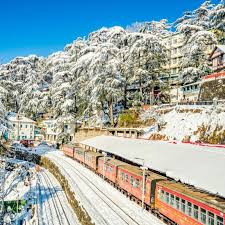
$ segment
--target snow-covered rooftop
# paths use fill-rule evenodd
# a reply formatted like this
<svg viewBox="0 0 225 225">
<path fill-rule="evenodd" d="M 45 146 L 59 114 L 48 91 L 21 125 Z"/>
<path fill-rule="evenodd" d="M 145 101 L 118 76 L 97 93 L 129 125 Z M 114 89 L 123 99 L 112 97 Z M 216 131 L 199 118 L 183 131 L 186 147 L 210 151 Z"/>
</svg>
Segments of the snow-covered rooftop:
<svg viewBox="0 0 225 225">
<path fill-rule="evenodd" d="M 145 165 L 151 169 L 164 173 L 169 177 L 187 184 L 193 185 L 197 188 L 225 197 L 225 178 L 224 174 L 225 170 L 225 149 L 219 148 L 213 148 L 179 143 L 175 144 L 159 141 L 152 141 L 140 139 L 133 139 L 111 136 L 99 136 L 83 141 L 81 143 L 119 156 L 140 164 L 143 162 L 134 158 L 141 158 L 145 159 Z"/>
<path fill-rule="evenodd" d="M 35 123 L 35 121 L 22 115 L 18 114 L 11 114 L 8 116 L 8 120 L 12 122 L 18 122 L 18 121 L 26 123 Z"/>
</svg>

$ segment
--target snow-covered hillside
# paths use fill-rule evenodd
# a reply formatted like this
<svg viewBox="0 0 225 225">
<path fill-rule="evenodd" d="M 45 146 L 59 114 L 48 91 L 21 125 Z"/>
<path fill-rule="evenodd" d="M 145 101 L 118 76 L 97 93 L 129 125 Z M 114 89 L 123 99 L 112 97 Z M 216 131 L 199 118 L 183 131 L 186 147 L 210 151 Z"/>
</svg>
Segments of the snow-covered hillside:
<svg viewBox="0 0 225 225">
<path fill-rule="evenodd" d="M 180 50 L 185 54 L 181 61 L 180 81 L 184 83 L 197 80 L 206 73 L 210 73 L 208 58 L 205 50 L 210 45 L 224 42 L 225 23 L 225 9 L 224 2 L 214 5 L 206 1 L 197 9 L 186 13 L 173 24 L 175 32 L 171 31 L 171 25 L 167 20 L 153 21 L 133 24 L 126 29 L 117 26 L 109 28 L 102 28 L 89 34 L 88 38 L 78 38 L 70 44 L 66 45 L 63 51 L 57 52 L 45 58 L 33 55 L 26 57 L 18 57 L 6 64 L 0 66 L 0 97 L 7 111 L 21 112 L 29 116 L 36 116 L 40 113 L 50 112 L 58 121 L 59 126 L 63 128 L 62 121 L 70 121 L 78 119 L 88 120 L 94 123 L 101 123 L 115 125 L 118 114 L 125 108 L 143 103 L 150 99 L 150 92 L 154 97 L 154 91 L 160 89 L 161 93 L 160 97 L 162 102 L 168 99 L 168 82 L 163 82 L 162 76 L 168 75 L 165 66 L 169 59 L 171 52 L 167 49 L 169 43 L 165 43 L 165 38 L 178 32 L 184 35 L 186 45 Z"/>
<path fill-rule="evenodd" d="M 169 108 L 169 112 L 163 114 L 164 110 L 158 111 L 150 110 L 142 114 L 141 116 L 144 121 L 150 118 L 155 118 L 156 122 L 151 129 L 146 129 L 145 138 L 156 139 L 174 140 L 183 141 L 201 141 L 214 144 L 221 143 L 225 143 L 225 109 L 224 105 L 215 106 L 178 106 Z"/>
</svg>

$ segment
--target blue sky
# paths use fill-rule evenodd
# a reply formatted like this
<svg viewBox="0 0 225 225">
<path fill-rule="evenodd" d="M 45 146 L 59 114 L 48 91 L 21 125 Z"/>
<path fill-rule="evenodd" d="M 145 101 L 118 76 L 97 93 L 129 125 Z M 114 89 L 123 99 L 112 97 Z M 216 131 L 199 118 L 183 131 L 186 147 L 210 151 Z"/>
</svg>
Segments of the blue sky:
<svg viewBox="0 0 225 225">
<path fill-rule="evenodd" d="M 80 36 L 86 36 L 91 32 L 104 26 L 109 27 L 116 25 L 125 27 L 130 24 L 137 21 L 144 21 L 157 20 L 165 18 L 173 22 L 177 17 L 181 16 L 183 11 L 187 10 L 191 10 L 199 6 L 205 0 L 87 0 L 83 1 L 71 0 L 0 0 L 0 63 L 5 63 L 17 56 L 25 56 L 31 54 L 46 56 L 58 50 L 63 50 L 64 46 Z M 216 0 L 213 2 L 219 2 Z"/>
</svg>

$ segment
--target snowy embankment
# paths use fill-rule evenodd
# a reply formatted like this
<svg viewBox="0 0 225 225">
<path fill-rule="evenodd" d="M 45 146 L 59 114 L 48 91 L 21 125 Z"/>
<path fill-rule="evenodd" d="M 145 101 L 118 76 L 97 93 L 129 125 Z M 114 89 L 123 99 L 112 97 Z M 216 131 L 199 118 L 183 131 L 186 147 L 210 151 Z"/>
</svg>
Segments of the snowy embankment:
<svg viewBox="0 0 225 225">
<path fill-rule="evenodd" d="M 170 108 L 169 112 L 164 114 L 165 110 L 153 111 L 155 110 L 150 110 L 146 112 L 141 115 L 142 120 L 146 120 L 150 118 L 156 118 L 156 124 L 151 128 L 145 130 L 147 131 L 143 138 L 151 138 L 155 134 L 157 134 L 164 139 L 169 140 L 176 140 L 181 141 L 185 140 L 190 141 L 201 141 L 216 144 L 223 143 L 224 139 L 225 131 L 225 105 L 213 106 L 195 106 L 178 106 Z"/>
<path fill-rule="evenodd" d="M 65 156 L 59 151 L 54 152 L 50 152 L 44 156 L 46 156 L 54 162 L 60 169 L 63 175 L 67 178 L 70 185 L 81 205 L 83 206 L 90 216 L 95 224 L 108 224 L 115 225 L 119 224 L 121 225 L 125 224 L 158 225 L 164 224 L 162 222 L 148 212 L 146 211 L 142 211 L 140 206 L 136 205 L 136 203 L 132 202 L 121 193 L 94 173 L 82 165 L 71 159 Z"/>
<path fill-rule="evenodd" d="M 27 209 L 26 206 L 18 216 L 21 220 L 26 220 L 27 223 L 39 224 L 58 225 L 76 224 L 80 224 L 69 203 L 65 194 L 56 178 L 49 172 L 43 168 L 38 172 L 35 169 L 35 164 L 25 161 L 13 159 L 7 159 L 7 162 L 16 165 L 16 169 L 15 169 L 8 174 L 5 184 L 5 188 L 6 192 L 5 201 L 8 201 L 20 199 L 26 200 L 28 205 L 31 204 L 34 206 L 34 211 L 29 211 L 28 216 L 26 212 Z M 31 180 L 25 179 L 27 178 L 27 174 L 31 174 Z"/>
</svg>

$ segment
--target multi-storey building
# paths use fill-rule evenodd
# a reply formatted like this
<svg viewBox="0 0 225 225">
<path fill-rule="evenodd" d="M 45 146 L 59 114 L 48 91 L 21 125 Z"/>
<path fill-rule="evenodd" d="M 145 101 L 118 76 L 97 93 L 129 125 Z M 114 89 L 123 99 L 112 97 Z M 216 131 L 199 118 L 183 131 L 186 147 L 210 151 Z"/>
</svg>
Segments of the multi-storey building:
<svg viewBox="0 0 225 225">
<path fill-rule="evenodd" d="M 186 44 L 184 35 L 180 33 L 172 33 L 172 34 L 166 37 L 165 37 L 163 41 L 167 49 L 168 60 L 166 64 L 165 63 L 165 68 L 168 72 L 168 74 L 163 76 L 163 79 L 168 81 L 170 85 L 171 89 L 170 94 L 171 102 L 176 102 L 182 100 L 180 99 L 197 100 L 199 89 L 199 83 L 197 82 L 193 84 L 186 84 L 183 86 L 182 82 L 179 81 L 180 74 L 179 74 L 182 69 L 182 63 L 184 55 L 183 50 L 183 48 Z M 208 45 L 205 50 L 208 55 L 210 55 L 210 54 L 214 48 L 214 45 Z"/>
<path fill-rule="evenodd" d="M 34 140 L 35 132 L 34 134 L 35 128 L 35 126 L 36 122 L 22 115 L 18 114 L 11 114 L 8 118 L 8 119 L 12 125 L 12 128 L 9 130 L 8 137 L 11 140 L 24 140 L 22 139 L 30 140 Z"/>
</svg>

